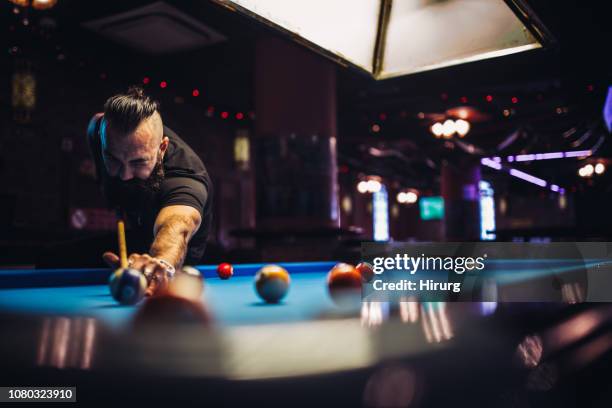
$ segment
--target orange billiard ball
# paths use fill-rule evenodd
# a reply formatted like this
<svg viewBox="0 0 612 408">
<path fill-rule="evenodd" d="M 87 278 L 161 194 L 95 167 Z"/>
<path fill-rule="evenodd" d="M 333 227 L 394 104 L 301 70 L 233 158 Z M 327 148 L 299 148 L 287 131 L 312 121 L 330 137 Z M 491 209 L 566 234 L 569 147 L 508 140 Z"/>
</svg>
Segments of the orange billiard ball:
<svg viewBox="0 0 612 408">
<path fill-rule="evenodd" d="M 374 273 L 372 265 L 366 262 L 360 262 L 356 267 L 356 269 L 360 274 L 364 282 L 370 282 L 374 276 Z"/>
<path fill-rule="evenodd" d="M 217 270 L 217 271 L 219 278 L 225 280 L 230 278 L 233 274 L 233 267 L 231 264 L 227 263 L 222 263 L 218 265 Z"/>
<path fill-rule="evenodd" d="M 255 279 L 255 288 L 258 295 L 267 303 L 278 303 L 281 299 L 285 297 L 289 289 L 290 283 L 290 276 L 286 269 L 280 266 L 271 264 L 263 267 L 257 272 Z"/>
<path fill-rule="evenodd" d="M 344 263 L 339 263 L 330 270 L 327 276 L 327 284 L 330 295 L 336 304 L 343 306 L 355 304 L 361 302 L 362 276 L 358 270 L 352 265 Z"/>
</svg>

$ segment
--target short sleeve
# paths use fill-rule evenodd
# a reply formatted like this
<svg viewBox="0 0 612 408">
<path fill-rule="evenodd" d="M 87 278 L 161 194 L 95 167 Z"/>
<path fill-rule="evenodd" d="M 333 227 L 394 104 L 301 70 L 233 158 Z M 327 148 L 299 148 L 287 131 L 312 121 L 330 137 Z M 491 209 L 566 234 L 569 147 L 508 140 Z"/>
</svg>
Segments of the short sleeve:
<svg viewBox="0 0 612 408">
<path fill-rule="evenodd" d="M 190 206 L 198 210 L 203 217 L 204 211 L 209 196 L 207 186 L 200 181 L 187 177 L 170 177 L 163 180 L 160 192 L 160 208 L 172 205 L 185 205 Z"/>
</svg>

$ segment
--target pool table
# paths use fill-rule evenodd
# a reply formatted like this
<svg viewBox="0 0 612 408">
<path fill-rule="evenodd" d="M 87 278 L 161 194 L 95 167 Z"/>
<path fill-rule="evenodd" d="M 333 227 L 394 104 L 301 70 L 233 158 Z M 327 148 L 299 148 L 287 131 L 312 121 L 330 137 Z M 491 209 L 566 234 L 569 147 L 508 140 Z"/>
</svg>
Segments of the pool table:
<svg viewBox="0 0 612 408">
<path fill-rule="evenodd" d="M 499 406 L 517 400 L 540 405 L 577 398 L 586 404 L 601 384 L 585 381 L 583 394 L 568 395 L 567 381 L 579 381 L 575 374 L 594 363 L 576 359 L 594 352 L 580 349 L 594 342 L 600 355 L 609 356 L 600 345 L 608 340 L 612 311 L 609 306 L 573 305 L 508 305 L 476 302 L 419 304 L 411 301 L 397 306 L 380 302 L 363 303 L 352 309 L 338 308 L 328 295 L 324 278 L 335 262 L 281 263 L 290 272 L 292 281 L 288 296 L 279 304 L 267 305 L 255 295 L 253 277 L 262 264 L 234 265 L 234 276 L 228 280 L 217 279 L 215 266 L 198 266 L 205 279 L 204 301 L 209 308 L 215 323 L 208 325 L 163 325 L 136 330 L 130 323 L 140 306 L 119 306 L 110 296 L 107 283 L 110 269 L 38 270 L 0 270 L 0 362 L 0 384 L 14 385 L 77 386 L 77 401 L 93 403 L 207 405 L 243 406 L 247 404 L 274 406 L 449 406 Z M 594 374 L 605 378 L 610 375 L 610 364 L 596 366 Z"/>
<path fill-rule="evenodd" d="M 287 296 L 278 304 L 267 304 L 258 297 L 254 289 L 254 275 L 264 264 L 246 264 L 234 265 L 234 276 L 228 280 L 222 280 L 217 277 L 216 265 L 203 265 L 195 267 L 204 275 L 205 287 L 203 298 L 210 309 L 215 320 L 222 325 L 232 326 L 246 324 L 293 322 L 311 320 L 322 314 L 335 310 L 334 304 L 328 295 L 325 281 L 327 272 L 334 266 L 336 262 L 282 263 L 291 275 L 291 285 Z M 54 270 L 0 270 L 0 310 L 30 313 L 91 316 L 113 327 L 122 327 L 128 324 L 139 306 L 122 306 L 111 297 L 108 286 L 109 269 L 56 269 Z"/>
</svg>

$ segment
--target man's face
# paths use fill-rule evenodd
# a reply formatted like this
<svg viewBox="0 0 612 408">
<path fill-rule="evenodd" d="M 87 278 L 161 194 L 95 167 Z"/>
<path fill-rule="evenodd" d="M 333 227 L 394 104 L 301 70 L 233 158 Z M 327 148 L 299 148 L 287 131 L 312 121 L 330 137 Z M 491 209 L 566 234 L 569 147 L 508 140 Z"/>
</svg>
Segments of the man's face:
<svg viewBox="0 0 612 408">
<path fill-rule="evenodd" d="M 129 134 L 121 134 L 113 132 L 111 127 L 106 127 L 102 135 L 102 153 L 105 166 L 109 177 L 105 180 L 104 187 L 105 193 L 111 205 L 118 206 L 128 210 L 141 210 L 150 203 L 154 195 L 159 189 L 164 176 L 163 165 L 163 157 L 168 145 L 168 138 L 163 136 L 163 128 L 160 122 L 156 124 L 147 119 L 138 126 L 135 131 Z"/>
<path fill-rule="evenodd" d="M 128 134 L 123 134 L 113 131 L 112 127 L 106 126 L 102 136 L 102 153 L 105 166 L 108 173 L 111 177 L 126 181 L 134 179 L 146 180 L 152 173 L 156 165 L 165 151 L 163 129 L 155 123 L 155 118 L 153 116 L 142 121 L 134 131 Z"/>
</svg>

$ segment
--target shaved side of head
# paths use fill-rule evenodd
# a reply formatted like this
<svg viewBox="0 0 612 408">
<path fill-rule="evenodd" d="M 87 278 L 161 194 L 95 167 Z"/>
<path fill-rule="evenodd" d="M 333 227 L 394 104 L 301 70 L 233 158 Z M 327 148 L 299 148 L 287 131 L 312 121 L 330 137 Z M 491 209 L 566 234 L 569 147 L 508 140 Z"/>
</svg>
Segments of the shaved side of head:
<svg viewBox="0 0 612 408">
<path fill-rule="evenodd" d="M 163 170 L 162 162 L 170 140 L 165 136 L 162 119 L 159 110 L 159 104 L 144 93 L 143 88 L 133 87 L 126 93 L 113 96 L 106 101 L 104 108 L 104 119 L 101 125 L 100 132 L 103 159 L 108 172 L 111 177 L 118 177 L 125 181 L 135 178 L 145 180 Z"/>
<path fill-rule="evenodd" d="M 144 94 L 144 89 L 137 87 L 130 87 L 126 94 L 118 94 L 111 97 L 107 100 L 104 106 L 104 119 L 107 123 L 107 125 L 114 132 L 122 134 L 128 134 L 133 132 L 140 124 L 144 120 L 149 118 L 155 114 L 159 115 L 159 103 Z"/>
<path fill-rule="evenodd" d="M 160 114 L 156 111 L 157 112 L 154 112 L 152 116 L 147 119 L 147 120 L 151 122 L 152 131 L 155 136 L 155 141 L 158 146 L 161 143 L 164 136 L 163 131 L 163 122 Z"/>
</svg>

